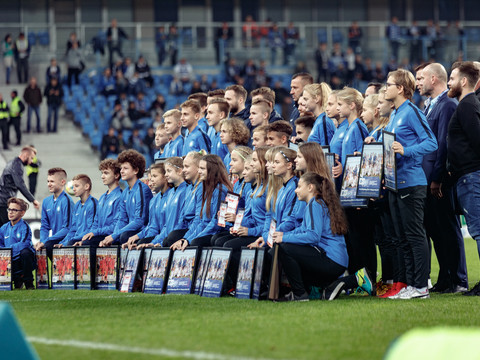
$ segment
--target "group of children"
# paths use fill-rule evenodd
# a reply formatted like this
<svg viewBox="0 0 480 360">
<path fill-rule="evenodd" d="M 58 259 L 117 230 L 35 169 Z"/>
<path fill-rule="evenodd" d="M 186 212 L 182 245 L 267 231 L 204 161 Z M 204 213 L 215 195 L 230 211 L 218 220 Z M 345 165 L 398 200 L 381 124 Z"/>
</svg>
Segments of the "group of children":
<svg viewBox="0 0 480 360">
<path fill-rule="evenodd" d="M 237 84 L 184 102 L 179 110 L 169 110 L 163 114 L 164 122 L 157 130 L 166 132 L 169 141 L 156 156 L 157 162 L 148 170 L 148 186 L 140 180 L 145 173 L 145 158 L 134 150 L 122 151 L 117 160 L 105 159 L 99 166 L 103 183 L 109 189 L 97 200 L 91 196 L 91 179 L 82 174 L 73 177 L 73 192 L 80 200 L 75 204 L 63 189 L 68 177 L 64 169 L 54 168 L 48 171 L 48 187 L 52 195 L 43 201 L 40 240 L 35 246 L 36 250 L 44 248 L 51 257 L 53 247 L 72 246 L 102 247 L 116 245 L 131 249 L 162 246 L 181 252 L 189 246 L 207 247 L 214 246 L 232 248 L 227 284 L 234 290 L 242 246 L 278 248 L 278 257 L 292 290 L 281 301 L 308 301 L 312 287 L 322 287 L 324 299 L 333 300 L 342 290 L 360 288 L 374 296 L 377 265 L 375 244 L 379 246 L 382 259 L 383 282 L 380 296 L 394 296 L 408 284 L 417 290 L 413 297 L 428 297 L 426 282 L 397 250 L 410 254 L 414 251 L 405 230 L 413 219 L 402 215 L 405 210 L 399 203 L 412 186 L 424 186 L 422 177 L 418 173 L 418 157 L 435 149 L 436 144 L 423 115 L 410 101 L 415 85 L 412 74 L 403 69 L 389 73 L 388 83 L 378 93 L 365 97 L 352 87 L 333 92 L 326 83 L 305 85 L 298 101 L 299 116 L 294 122 L 296 134 L 291 123 L 280 119 L 273 108 L 274 94 L 270 88 L 254 89 L 251 108 L 245 108 L 246 91 Z M 392 148 L 398 159 L 399 193 L 385 192 L 366 209 L 343 208 L 338 196 L 347 155 L 360 153 L 365 142 L 381 141 L 383 129 L 395 132 L 397 139 Z M 237 214 L 226 214 L 225 226 L 219 226 L 218 217 L 221 205 L 230 191 L 240 196 L 238 208 L 245 209 L 240 228 L 233 230 Z M 327 165 L 322 146 L 329 146 L 336 159 L 333 167 Z M 119 187 L 120 178 L 127 185 L 123 191 Z M 11 221 L 6 228 L 17 226 Z M 408 153 L 414 144 L 415 153 Z"/>
</svg>

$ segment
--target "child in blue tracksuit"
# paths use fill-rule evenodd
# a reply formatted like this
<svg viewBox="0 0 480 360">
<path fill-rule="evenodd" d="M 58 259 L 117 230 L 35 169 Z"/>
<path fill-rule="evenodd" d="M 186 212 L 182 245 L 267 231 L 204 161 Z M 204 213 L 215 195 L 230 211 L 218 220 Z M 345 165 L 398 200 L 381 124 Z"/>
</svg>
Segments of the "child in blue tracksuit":
<svg viewBox="0 0 480 360">
<path fill-rule="evenodd" d="M 198 124 L 198 122 L 201 116 L 201 107 L 199 102 L 195 100 L 188 100 L 181 104 L 181 116 L 182 126 L 188 130 L 188 135 L 185 137 L 182 155 L 185 156 L 190 152 L 204 150 L 210 153 L 211 145 L 211 141 L 207 134 L 202 130 Z"/>
<path fill-rule="evenodd" d="M 122 180 L 127 181 L 128 187 L 123 191 L 118 213 L 118 220 L 112 234 L 107 236 L 99 245 L 101 247 L 126 243 L 129 238 L 141 230 L 144 226 L 148 224 L 149 212 L 149 204 L 153 196 L 151 191 L 147 185 L 138 179 L 143 176 L 145 169 L 145 158 L 138 152 L 134 150 L 126 150 L 119 154 L 118 159 L 121 169 L 121 174 Z"/>
<path fill-rule="evenodd" d="M 273 242 L 279 246 L 278 256 L 292 289 L 290 293 L 279 301 L 308 301 L 309 297 L 308 292 L 312 286 L 325 286 L 340 276 L 345 270 L 348 264 L 348 258 L 344 235 L 347 230 L 347 223 L 333 185 L 330 181 L 314 173 L 306 173 L 301 178 L 295 191 L 299 200 L 307 203 L 304 214 L 304 219 L 301 226 L 286 232 L 276 231 L 273 235 Z"/>
<path fill-rule="evenodd" d="M 153 239 L 159 232 L 159 228 L 163 227 L 165 223 L 167 205 L 169 196 L 170 188 L 165 176 L 165 168 L 164 163 L 158 163 L 151 166 L 149 172 L 149 185 L 151 190 L 156 194 L 150 202 L 149 211 L 149 218 L 148 223 L 140 232 L 129 238 L 127 242 L 122 245 L 122 248 L 136 249 L 138 243 L 147 243 L 153 240 Z"/>
<path fill-rule="evenodd" d="M 40 241 L 35 245 L 35 249 L 39 250 L 45 247 L 48 255 L 51 259 L 53 246 L 61 241 L 67 234 L 71 225 L 71 217 L 74 204 L 71 198 L 63 191 L 66 183 L 67 175 L 64 169 L 58 168 L 52 168 L 48 170 L 47 181 L 47 185 L 49 190 L 53 195 L 43 200 L 42 205 L 41 225 L 40 234 Z"/>
<path fill-rule="evenodd" d="M 24 282 L 27 289 L 34 289 L 33 278 L 32 272 L 36 269 L 35 258 L 35 252 L 32 243 L 32 232 L 28 224 L 22 219 L 29 205 L 23 200 L 16 198 L 10 198 L 7 202 L 7 209 L 9 221 L 0 228 L 0 248 L 12 248 L 12 280 L 14 281 L 15 289 L 21 289 Z"/>
<path fill-rule="evenodd" d="M 303 92 L 303 96 L 306 110 L 312 112 L 316 118 L 314 125 L 308 138 L 308 142 L 315 142 L 323 146 L 329 145 L 335 131 L 335 125 L 332 120 L 326 115 L 325 110 L 327 103 L 328 97 L 331 93 L 331 89 L 329 85 L 323 82 L 319 84 L 309 84 L 304 87 Z"/>
<path fill-rule="evenodd" d="M 184 139 L 181 133 L 181 112 L 177 109 L 171 109 L 163 114 L 163 116 L 165 127 L 165 131 L 171 139 L 165 146 L 163 151 L 162 158 L 167 158 L 175 156 L 181 156 L 183 152 Z"/>
<path fill-rule="evenodd" d="M 200 212 L 195 212 L 195 218 L 183 238 L 174 243 L 171 247 L 174 250 L 184 250 L 188 245 L 201 247 L 210 245 L 211 237 L 223 229 L 217 225 L 218 220 L 217 216 L 221 203 L 225 199 L 227 192 L 233 190 L 229 180 L 228 175 L 221 159 L 216 155 L 206 155 L 200 159 L 198 170 L 199 178 L 203 183 L 202 202 Z"/>
<path fill-rule="evenodd" d="M 81 240 L 74 244 L 74 246 L 88 246 L 97 247 L 100 241 L 113 232 L 117 221 L 118 210 L 120 202 L 122 191 L 119 186 L 120 172 L 120 167 L 117 161 L 113 159 L 104 159 L 99 165 L 99 169 L 101 172 L 101 177 L 103 184 L 107 186 L 108 190 L 102 195 L 98 201 L 97 211 L 90 232 L 83 236 Z"/>
<path fill-rule="evenodd" d="M 94 222 L 98 206 L 98 201 L 90 195 L 92 183 L 90 178 L 84 174 L 79 174 L 73 178 L 73 188 L 75 196 L 79 197 L 81 199 L 74 205 L 72 217 L 72 224 L 65 238 L 58 244 L 54 247 L 70 246 L 80 241 L 86 234 L 90 232 Z"/>
</svg>

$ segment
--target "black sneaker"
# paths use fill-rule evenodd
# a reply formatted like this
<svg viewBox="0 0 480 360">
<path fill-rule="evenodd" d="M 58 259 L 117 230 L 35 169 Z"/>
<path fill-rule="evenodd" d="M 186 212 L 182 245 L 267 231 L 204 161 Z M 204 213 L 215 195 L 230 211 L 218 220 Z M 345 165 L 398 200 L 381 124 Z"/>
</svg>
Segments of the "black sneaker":
<svg viewBox="0 0 480 360">
<path fill-rule="evenodd" d="M 25 286 L 27 290 L 34 290 L 35 288 L 34 283 L 33 285 L 33 281 L 25 281 Z"/>
<path fill-rule="evenodd" d="M 478 282 L 472 289 L 462 294 L 465 296 L 480 296 L 480 282 Z"/>
<path fill-rule="evenodd" d="M 322 299 L 326 300 L 331 301 L 337 298 L 338 296 L 341 292 L 345 284 L 343 281 L 337 280 L 326 288 L 324 290 Z"/>
<path fill-rule="evenodd" d="M 307 292 L 304 292 L 302 295 L 298 296 L 296 295 L 291 291 L 282 298 L 275 300 L 275 302 L 286 302 L 295 301 L 304 302 L 309 301 L 309 296 Z"/>
<path fill-rule="evenodd" d="M 15 290 L 19 290 L 23 288 L 23 281 L 14 281 L 14 288 Z"/>
</svg>

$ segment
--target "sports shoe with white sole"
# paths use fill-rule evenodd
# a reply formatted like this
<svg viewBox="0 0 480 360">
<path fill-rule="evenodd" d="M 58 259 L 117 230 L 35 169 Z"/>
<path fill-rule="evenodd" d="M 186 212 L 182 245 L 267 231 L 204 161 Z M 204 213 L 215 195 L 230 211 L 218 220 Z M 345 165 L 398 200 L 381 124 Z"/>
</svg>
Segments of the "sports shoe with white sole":
<svg viewBox="0 0 480 360">
<path fill-rule="evenodd" d="M 430 297 L 428 287 L 418 288 L 413 287 L 409 286 L 409 290 L 406 291 L 401 294 L 398 298 L 399 299 L 405 300 L 412 299 L 425 299 Z"/>
<path fill-rule="evenodd" d="M 411 286 L 409 286 L 402 288 L 397 294 L 387 297 L 390 299 L 399 299 L 402 294 L 406 292 L 410 292 L 410 290 Z"/>
</svg>

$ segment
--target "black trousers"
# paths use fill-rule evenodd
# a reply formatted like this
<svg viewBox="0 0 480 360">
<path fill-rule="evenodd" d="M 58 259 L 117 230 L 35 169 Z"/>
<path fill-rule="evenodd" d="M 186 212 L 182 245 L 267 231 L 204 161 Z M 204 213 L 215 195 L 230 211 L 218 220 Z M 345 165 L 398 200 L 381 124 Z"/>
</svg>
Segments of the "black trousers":
<svg viewBox="0 0 480 360">
<path fill-rule="evenodd" d="M 194 239 L 190 242 L 190 246 L 196 246 L 201 248 L 203 247 L 207 247 L 211 246 L 211 243 L 212 235 L 206 235 L 208 236 L 199 237 Z"/>
<path fill-rule="evenodd" d="M 3 149 L 8 149 L 9 137 L 9 131 L 8 126 L 9 128 L 8 119 L 9 118 L 4 118 L 6 119 L 0 119 L 0 129 L 2 133 L 2 141 Z"/>
<path fill-rule="evenodd" d="M 437 285 L 440 288 L 446 288 L 458 285 L 466 286 L 460 279 L 457 273 L 461 259 L 459 243 L 463 241 L 459 216 L 455 214 L 454 199 L 454 195 L 453 188 L 447 184 L 442 184 L 442 189 L 443 197 L 438 199 L 431 195 L 430 189 L 427 189 L 427 195 L 425 213 L 425 226 L 427 235 L 427 239 L 431 237 L 440 268 L 438 276 Z M 468 288 L 468 281 L 466 281 L 467 286 Z"/>
<path fill-rule="evenodd" d="M 376 220 L 372 209 L 365 209 L 347 208 L 346 212 L 349 228 L 346 238 L 346 242 L 349 259 L 348 271 L 351 275 L 365 266 L 372 274 L 376 274 L 377 266 L 377 256 L 374 237 L 375 223 Z"/>
<path fill-rule="evenodd" d="M 163 247 L 169 247 L 179 240 L 183 238 L 186 233 L 187 233 L 188 229 L 180 229 L 178 230 L 174 230 L 171 232 L 169 234 L 163 241 Z"/>
<path fill-rule="evenodd" d="M 118 239 L 113 241 L 112 245 L 121 245 L 127 242 L 130 237 L 135 235 L 140 231 L 138 230 L 134 230 L 130 231 L 127 231 L 122 233 Z"/>
<path fill-rule="evenodd" d="M 50 240 L 45 242 L 44 245 L 48 257 L 52 260 L 53 254 L 53 246 L 61 242 L 64 239 L 59 239 L 57 240 Z"/>
<path fill-rule="evenodd" d="M 423 222 L 426 194 L 426 186 L 415 186 L 402 189 L 399 189 L 397 193 L 389 192 L 389 204 L 395 231 L 395 242 L 397 250 L 398 265 L 401 272 L 404 268 L 406 284 L 418 288 L 426 287 L 429 273 L 429 251 Z"/>
<path fill-rule="evenodd" d="M 137 245 L 151 243 L 155 237 L 153 235 L 152 237 L 148 237 L 140 239 L 137 241 Z"/>
<path fill-rule="evenodd" d="M 33 272 L 36 268 L 36 262 L 35 253 L 29 249 L 23 249 L 20 253 L 18 258 L 17 258 L 12 261 L 12 280 L 14 281 L 33 282 Z"/>
<path fill-rule="evenodd" d="M 234 238 L 235 238 L 235 236 L 230 234 L 230 232 L 228 231 L 223 231 L 221 232 L 216 234 L 211 237 L 211 246 L 218 247 L 223 247 L 223 246 L 225 243 L 226 242 Z"/>
<path fill-rule="evenodd" d="M 298 296 L 304 294 L 312 286 L 320 286 L 324 287 L 330 284 L 336 279 L 345 271 L 344 267 L 329 259 L 323 249 L 306 245 L 301 245 L 289 243 L 280 243 L 278 254 L 280 262 L 292 288 L 293 293 Z"/>
<path fill-rule="evenodd" d="M 84 241 L 82 246 L 89 246 L 94 248 L 98 247 L 100 242 L 104 240 L 106 236 L 104 235 L 96 235 L 89 239 Z"/>
<path fill-rule="evenodd" d="M 24 58 L 22 59 L 18 59 L 17 62 L 17 72 L 18 82 L 21 83 L 27 83 L 28 81 L 28 73 L 29 71 L 28 58 Z M 22 77 L 23 74 L 23 79 Z"/>
<path fill-rule="evenodd" d="M 21 144 L 21 133 L 20 124 L 21 118 L 19 117 L 13 117 L 15 118 L 10 118 L 10 125 L 12 125 L 15 131 L 16 135 L 16 144 L 17 146 Z"/>
<path fill-rule="evenodd" d="M 396 282 L 400 281 L 400 275 L 395 272 L 396 268 L 398 270 L 396 251 L 395 244 L 395 233 L 388 203 L 388 196 L 386 201 L 385 201 L 379 214 L 381 229 L 382 230 L 376 229 L 378 236 L 381 231 L 382 235 L 375 238 L 378 246 L 381 258 L 382 276 L 383 281 L 392 280 Z"/>
<path fill-rule="evenodd" d="M 254 242 L 258 237 L 252 237 L 244 236 L 240 237 L 231 235 L 227 235 L 217 239 L 215 242 L 215 246 L 220 246 L 232 249 L 229 268 L 228 269 L 228 275 L 234 287 L 236 283 L 238 275 L 238 270 L 240 262 L 241 252 L 241 248 L 246 246 Z"/>
<path fill-rule="evenodd" d="M 35 173 L 31 173 L 28 177 L 29 183 L 29 189 L 33 196 L 34 195 L 35 195 L 37 183 L 38 174 L 37 172 L 33 172 Z"/>
<path fill-rule="evenodd" d="M 81 69 L 77 68 L 68 68 L 67 82 L 69 87 L 71 87 L 72 83 L 72 79 L 76 80 L 75 81 L 75 84 L 79 84 L 79 76 L 81 72 Z"/>
</svg>

